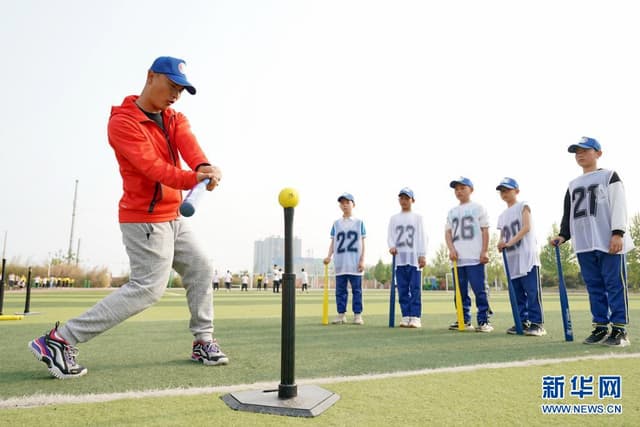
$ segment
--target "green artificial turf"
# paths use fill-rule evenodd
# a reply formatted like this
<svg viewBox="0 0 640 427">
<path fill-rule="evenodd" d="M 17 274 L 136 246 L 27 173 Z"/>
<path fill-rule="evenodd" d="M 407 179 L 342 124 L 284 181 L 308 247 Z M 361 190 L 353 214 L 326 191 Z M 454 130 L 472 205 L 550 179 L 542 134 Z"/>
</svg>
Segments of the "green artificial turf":
<svg viewBox="0 0 640 427">
<path fill-rule="evenodd" d="M 103 290 L 37 290 L 32 293 L 31 311 L 41 312 L 20 321 L 0 321 L 0 399 L 38 394 L 83 394 L 263 383 L 272 383 L 275 388 L 280 381 L 281 333 L 281 294 L 252 291 L 215 292 L 216 335 L 230 359 L 229 366 L 205 367 L 189 361 L 191 338 L 188 329 L 188 313 L 183 289 L 169 289 L 158 304 L 89 342 L 80 345 L 79 362 L 88 367 L 89 373 L 81 378 L 64 381 L 51 379 L 44 364 L 35 360 L 27 348 L 28 341 L 50 329 L 56 320 L 63 321 L 82 312 L 107 293 Z M 510 336 L 503 332 L 513 324 L 507 293 L 492 292 L 491 303 L 496 315 L 491 319 L 496 331 L 488 334 L 447 330 L 447 325 L 455 319 L 451 292 L 423 292 L 423 329 L 388 328 L 388 293 L 384 291 L 365 291 L 364 325 L 321 325 L 322 293 L 316 291 L 309 294 L 296 294 L 295 378 L 305 379 L 417 370 L 487 363 L 609 354 L 612 350 L 603 346 L 585 346 L 580 342 L 591 330 L 587 294 L 570 294 L 570 301 L 576 341 L 567 343 L 564 339 L 557 293 L 547 292 L 544 297 L 547 337 Z M 328 387 L 341 394 L 354 395 L 336 407 L 357 401 L 362 422 L 370 425 L 375 414 L 409 425 L 426 425 L 411 422 L 416 398 L 420 401 L 420 411 L 427 411 L 433 401 L 466 413 L 479 410 L 475 405 L 491 408 L 490 413 L 511 413 L 511 400 L 516 400 L 521 374 L 500 384 L 498 370 L 474 373 L 435 374 L 450 378 L 447 382 L 414 395 L 415 382 L 432 384 L 432 377 L 339 383 Z M 88 425 L 134 424 L 135 416 L 124 416 L 127 405 L 143 408 L 159 405 L 167 410 L 167 417 L 160 417 L 150 409 L 143 425 L 179 425 L 188 423 L 191 415 L 162 402 L 182 402 L 181 397 L 143 399 L 99 404 L 57 405 L 58 412 L 70 413 L 68 422 L 81 412 Z M 24 309 L 24 293 L 11 292 L 6 295 L 4 313 L 8 314 Z M 4 416 L 29 417 L 33 414 L 53 410 L 48 408 L 0 410 L 0 425 Z M 184 401 L 208 402 L 214 413 L 219 410 L 230 416 L 224 404 L 211 396 L 191 396 Z M 633 354 L 640 329 L 632 323 L 629 330 L 633 346 L 613 351 Z M 630 294 L 630 313 L 632 320 L 640 315 L 640 296 Z M 616 362 L 614 373 L 622 373 L 623 367 L 636 365 L 635 359 Z M 231 412 L 241 417 L 240 425 L 256 416 L 268 421 L 274 417 Z M 380 403 L 384 394 L 397 403 L 392 409 Z M 640 384 L 630 367 L 626 384 Z M 522 396 L 524 400 L 541 404 L 539 394 Z M 626 387 L 624 400 L 637 391 L 636 387 Z M 586 362 L 586 375 L 600 362 Z M 332 318 L 335 305 L 331 295 L 330 312 Z M 630 401 L 625 407 L 625 416 L 632 410 Z M 323 425 L 342 425 L 336 420 Z M 396 398 L 405 392 L 407 401 Z M 505 370 L 517 373 L 519 368 Z M 540 420 L 553 420 L 550 415 Z M 287 418 L 275 417 L 280 422 Z"/>
</svg>

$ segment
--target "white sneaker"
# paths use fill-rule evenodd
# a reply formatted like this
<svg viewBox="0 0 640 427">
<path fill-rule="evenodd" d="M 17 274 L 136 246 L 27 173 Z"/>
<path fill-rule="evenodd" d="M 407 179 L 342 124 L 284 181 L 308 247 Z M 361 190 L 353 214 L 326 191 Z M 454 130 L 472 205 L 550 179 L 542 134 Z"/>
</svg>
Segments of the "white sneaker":
<svg viewBox="0 0 640 427">
<path fill-rule="evenodd" d="M 346 317 L 345 313 L 339 313 L 337 317 L 332 321 L 332 324 L 345 324 L 346 322 Z"/>
<path fill-rule="evenodd" d="M 494 330 L 493 326 L 488 323 L 489 322 L 483 322 L 485 323 L 480 323 L 476 329 L 476 332 L 481 332 L 488 333 L 493 331 Z"/>
<path fill-rule="evenodd" d="M 353 324 L 358 325 L 363 325 L 364 323 L 363 319 L 362 318 L 361 314 L 354 314 Z"/>
<path fill-rule="evenodd" d="M 465 331 L 474 331 L 474 328 L 470 321 L 469 323 L 465 323 L 464 330 Z M 449 325 L 448 329 L 457 331 L 458 329 L 458 323 L 456 320 L 455 322 Z"/>
<path fill-rule="evenodd" d="M 409 327 L 411 320 L 411 318 L 407 316 L 406 317 L 402 317 L 402 319 L 398 327 L 405 328 Z"/>
<path fill-rule="evenodd" d="M 417 317 L 411 317 L 411 319 L 409 323 L 409 328 L 420 328 L 422 327 L 421 322 L 421 318 Z"/>
</svg>

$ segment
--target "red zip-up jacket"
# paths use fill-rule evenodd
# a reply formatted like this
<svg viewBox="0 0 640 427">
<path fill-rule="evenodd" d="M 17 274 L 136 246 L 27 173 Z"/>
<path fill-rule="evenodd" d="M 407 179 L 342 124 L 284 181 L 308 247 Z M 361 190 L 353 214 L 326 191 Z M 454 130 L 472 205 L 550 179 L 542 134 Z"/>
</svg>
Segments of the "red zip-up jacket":
<svg viewBox="0 0 640 427">
<path fill-rule="evenodd" d="M 141 111 L 135 103 L 138 96 L 133 95 L 125 98 L 122 105 L 112 107 L 111 114 L 108 125 L 108 140 L 115 152 L 123 182 L 123 195 L 119 203 L 119 222 L 124 223 L 154 223 L 170 221 L 177 218 L 183 190 L 191 189 L 197 182 L 197 174 L 194 170 L 200 165 L 209 163 L 191 130 L 187 118 L 182 114 L 168 108 L 162 113 L 165 129 L 164 131 Z M 182 170 L 180 156 L 185 161 L 192 170 Z"/>
</svg>

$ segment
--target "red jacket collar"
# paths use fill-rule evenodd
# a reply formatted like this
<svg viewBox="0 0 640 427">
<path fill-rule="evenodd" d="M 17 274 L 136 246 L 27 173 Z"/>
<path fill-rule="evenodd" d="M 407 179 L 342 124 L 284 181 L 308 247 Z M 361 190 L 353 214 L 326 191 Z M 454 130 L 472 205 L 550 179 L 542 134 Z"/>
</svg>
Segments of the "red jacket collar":
<svg viewBox="0 0 640 427">
<path fill-rule="evenodd" d="M 118 114 L 124 114 L 128 115 L 132 117 L 136 120 L 140 122 L 148 121 L 150 120 L 144 112 L 139 108 L 135 102 L 139 97 L 139 95 L 132 95 L 125 97 L 120 106 L 113 106 L 111 110 L 111 116 Z M 162 113 L 166 123 L 166 119 L 176 113 L 172 108 L 166 108 Z"/>
</svg>

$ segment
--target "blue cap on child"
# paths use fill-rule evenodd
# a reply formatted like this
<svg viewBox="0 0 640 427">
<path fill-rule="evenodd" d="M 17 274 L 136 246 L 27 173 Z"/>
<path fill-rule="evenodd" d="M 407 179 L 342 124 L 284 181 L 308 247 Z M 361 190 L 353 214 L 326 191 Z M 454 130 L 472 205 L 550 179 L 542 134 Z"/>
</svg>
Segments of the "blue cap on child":
<svg viewBox="0 0 640 427">
<path fill-rule="evenodd" d="M 512 178 L 506 177 L 504 177 L 500 182 L 496 188 L 498 191 L 502 188 L 511 189 L 517 189 L 520 187 L 519 186 L 516 180 Z"/>
<path fill-rule="evenodd" d="M 347 200 L 355 203 L 354 197 L 352 194 L 348 193 L 344 192 L 346 193 L 341 194 L 338 199 L 337 201 L 339 202 L 343 199 L 345 199 Z"/>
<path fill-rule="evenodd" d="M 582 139 L 576 144 L 569 145 L 568 152 L 572 153 L 576 153 L 577 148 L 588 149 L 593 149 L 596 151 L 601 151 L 601 145 L 596 139 L 588 137 L 582 137 Z"/>
<path fill-rule="evenodd" d="M 463 177 L 462 176 L 457 179 L 450 182 L 449 186 L 454 189 L 457 184 L 459 184 L 464 185 L 473 188 L 473 184 L 471 180 L 469 178 Z"/>
<path fill-rule="evenodd" d="M 413 191 L 409 188 L 407 187 L 405 187 L 401 189 L 398 195 L 398 196 L 405 195 L 410 198 L 413 199 L 414 199 L 414 195 Z"/>
</svg>

